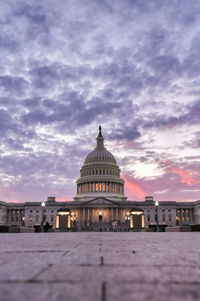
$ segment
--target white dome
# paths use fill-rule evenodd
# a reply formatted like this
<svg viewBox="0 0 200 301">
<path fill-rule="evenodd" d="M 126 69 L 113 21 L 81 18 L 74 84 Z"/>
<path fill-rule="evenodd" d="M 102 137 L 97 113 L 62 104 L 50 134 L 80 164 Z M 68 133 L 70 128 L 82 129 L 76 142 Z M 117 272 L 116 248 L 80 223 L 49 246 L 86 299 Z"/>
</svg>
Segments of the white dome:
<svg viewBox="0 0 200 301">
<path fill-rule="evenodd" d="M 89 153 L 85 160 L 84 164 L 79 172 L 81 173 L 80 177 L 77 181 L 77 194 L 74 200 L 88 200 L 95 197 L 100 196 L 105 197 L 110 199 L 121 200 L 127 199 L 124 195 L 124 180 L 120 176 L 120 170 L 113 155 L 104 147 L 104 139 L 101 130 L 101 126 L 99 126 L 99 134 L 97 138 L 97 143 L 96 147 L 93 151 Z"/>
</svg>

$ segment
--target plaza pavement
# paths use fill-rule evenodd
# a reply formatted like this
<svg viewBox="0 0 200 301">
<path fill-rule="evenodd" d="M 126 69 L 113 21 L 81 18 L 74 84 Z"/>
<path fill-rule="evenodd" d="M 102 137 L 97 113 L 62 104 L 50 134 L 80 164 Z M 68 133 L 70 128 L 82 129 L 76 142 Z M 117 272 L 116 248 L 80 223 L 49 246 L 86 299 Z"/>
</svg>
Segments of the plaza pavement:
<svg viewBox="0 0 200 301">
<path fill-rule="evenodd" d="M 85 233 L 54 233 L 0 234 L 0 301 L 52 301 L 56 300 L 63 301 L 80 301 L 120 301 L 127 300 L 180 301 L 200 300 L 200 233 L 121 233 L 117 232 L 111 233 Z"/>
</svg>

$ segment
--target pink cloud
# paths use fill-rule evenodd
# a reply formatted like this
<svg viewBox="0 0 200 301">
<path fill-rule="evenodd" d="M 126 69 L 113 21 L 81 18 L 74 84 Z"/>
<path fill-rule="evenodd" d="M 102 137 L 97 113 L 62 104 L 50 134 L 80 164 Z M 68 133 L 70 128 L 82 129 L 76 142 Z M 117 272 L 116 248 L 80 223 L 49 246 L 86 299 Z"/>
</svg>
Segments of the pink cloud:
<svg viewBox="0 0 200 301">
<path fill-rule="evenodd" d="M 199 182 L 196 178 L 193 172 L 189 170 L 185 170 L 177 166 L 173 166 L 175 167 L 171 167 L 167 169 L 168 172 L 179 175 L 181 180 L 181 183 L 186 184 L 189 186 L 193 186 L 199 183 Z"/>
<path fill-rule="evenodd" d="M 56 201 L 60 202 L 69 202 L 70 200 L 65 198 L 61 198 Z"/>
<path fill-rule="evenodd" d="M 125 189 L 130 193 L 131 197 L 135 198 L 135 197 L 139 199 L 144 200 L 144 199 L 147 194 L 139 184 L 135 181 L 131 179 L 127 176 L 122 177 L 124 178 L 125 182 Z"/>
<path fill-rule="evenodd" d="M 16 200 L 10 200 L 7 202 L 14 203 L 20 203 L 20 201 Z"/>
</svg>

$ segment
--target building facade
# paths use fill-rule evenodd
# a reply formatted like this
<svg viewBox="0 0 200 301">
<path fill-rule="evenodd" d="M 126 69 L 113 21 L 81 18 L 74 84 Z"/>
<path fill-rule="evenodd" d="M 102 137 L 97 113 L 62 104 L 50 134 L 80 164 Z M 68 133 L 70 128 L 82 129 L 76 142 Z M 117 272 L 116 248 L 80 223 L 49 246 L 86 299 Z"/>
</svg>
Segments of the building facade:
<svg viewBox="0 0 200 301">
<path fill-rule="evenodd" d="M 137 231 L 144 229 L 152 228 L 157 225 L 161 228 L 179 225 L 200 225 L 200 201 L 190 202 L 160 202 L 159 206 L 155 206 L 154 197 L 147 196 L 143 202 L 128 201 L 124 193 L 124 181 L 120 176 L 120 169 L 113 155 L 104 147 L 104 140 L 100 125 L 96 148 L 86 157 L 84 164 L 80 171 L 80 177 L 77 181 L 77 192 L 73 202 L 56 202 L 55 197 L 48 197 L 43 207 L 40 202 L 10 203 L 0 202 L 0 226 L 6 226 L 16 225 L 28 227 L 40 227 L 42 223 L 48 223 L 54 229 L 65 231 L 69 230 L 74 231 Z"/>
</svg>

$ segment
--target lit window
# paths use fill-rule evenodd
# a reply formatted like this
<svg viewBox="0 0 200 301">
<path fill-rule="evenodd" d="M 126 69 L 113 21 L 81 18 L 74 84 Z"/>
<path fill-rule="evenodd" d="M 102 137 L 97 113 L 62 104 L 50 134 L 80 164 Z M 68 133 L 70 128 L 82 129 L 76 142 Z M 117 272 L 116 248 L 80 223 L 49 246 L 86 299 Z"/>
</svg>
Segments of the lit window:
<svg viewBox="0 0 200 301">
<path fill-rule="evenodd" d="M 29 222 L 32 222 L 33 218 L 31 216 L 29 220 L 31 221 Z"/>
</svg>

